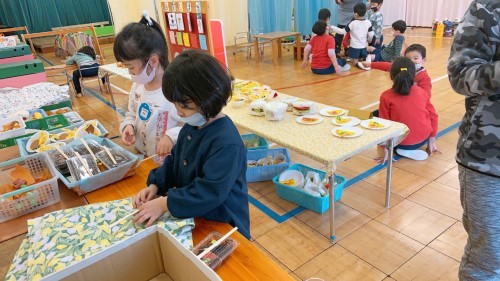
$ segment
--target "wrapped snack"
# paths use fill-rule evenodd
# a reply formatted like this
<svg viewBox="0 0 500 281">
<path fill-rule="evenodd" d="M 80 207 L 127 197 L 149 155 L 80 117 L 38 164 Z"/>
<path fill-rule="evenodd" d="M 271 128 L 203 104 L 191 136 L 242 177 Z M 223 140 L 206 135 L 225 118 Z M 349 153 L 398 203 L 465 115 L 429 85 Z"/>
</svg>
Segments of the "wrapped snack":
<svg viewBox="0 0 500 281">
<path fill-rule="evenodd" d="M 113 147 L 115 148 L 107 149 L 105 148 L 101 151 L 95 154 L 98 160 L 102 162 L 108 169 L 111 169 L 122 165 L 132 160 L 129 156 L 125 151 L 125 150 L 120 147 Z"/>
<path fill-rule="evenodd" d="M 315 114 L 316 112 L 316 105 L 314 102 L 308 101 L 295 101 L 297 102 L 293 102 L 293 114 L 298 116 Z"/>
<path fill-rule="evenodd" d="M 96 162 L 91 155 L 87 154 L 88 155 L 82 155 L 79 157 L 75 157 L 69 158 L 66 162 L 69 168 L 71 175 L 75 181 L 79 181 L 90 177 L 96 175 L 100 172 Z"/>
<path fill-rule="evenodd" d="M 250 103 L 249 112 L 249 114 L 257 116 L 264 116 L 264 107 L 266 104 L 266 102 L 264 100 L 260 99 L 261 100 L 257 100 Z"/>
<path fill-rule="evenodd" d="M 66 161 L 67 159 L 59 152 L 62 151 L 68 158 L 76 156 L 75 155 L 74 150 L 69 146 L 62 146 L 61 148 L 60 146 L 60 151 L 54 149 L 47 152 L 48 155 L 51 160 L 54 164 L 55 167 L 63 176 L 67 177 L 71 175 Z"/>
<path fill-rule="evenodd" d="M 293 97 L 287 97 L 289 98 L 285 98 L 280 101 L 286 104 L 287 104 L 287 111 L 292 112 L 293 110 L 293 103 L 299 101 L 299 98 Z"/>
<path fill-rule="evenodd" d="M 284 118 L 287 107 L 287 104 L 285 103 L 273 101 L 264 105 L 264 110 L 265 118 L 268 120 L 272 121 L 276 121 L 283 120 Z"/>
<path fill-rule="evenodd" d="M 94 140 L 87 139 L 86 142 L 92 153 L 96 154 L 104 149 Z M 76 152 L 77 152 L 82 155 L 90 154 L 90 151 L 85 147 L 86 146 L 83 143 L 73 146 L 73 150 Z"/>
</svg>

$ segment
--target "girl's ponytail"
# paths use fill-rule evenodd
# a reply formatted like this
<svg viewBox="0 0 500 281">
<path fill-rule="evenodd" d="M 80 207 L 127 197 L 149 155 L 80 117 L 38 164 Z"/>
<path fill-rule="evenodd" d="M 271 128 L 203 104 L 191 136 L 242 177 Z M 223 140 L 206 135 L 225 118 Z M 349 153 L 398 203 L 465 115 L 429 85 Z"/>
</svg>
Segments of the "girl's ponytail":
<svg viewBox="0 0 500 281">
<path fill-rule="evenodd" d="M 394 61 L 391 67 L 390 74 L 393 81 L 393 85 L 392 89 L 399 94 L 404 95 L 408 95 L 414 83 L 416 70 L 415 69 L 415 65 L 411 59 L 404 57 L 397 57 Z"/>
</svg>

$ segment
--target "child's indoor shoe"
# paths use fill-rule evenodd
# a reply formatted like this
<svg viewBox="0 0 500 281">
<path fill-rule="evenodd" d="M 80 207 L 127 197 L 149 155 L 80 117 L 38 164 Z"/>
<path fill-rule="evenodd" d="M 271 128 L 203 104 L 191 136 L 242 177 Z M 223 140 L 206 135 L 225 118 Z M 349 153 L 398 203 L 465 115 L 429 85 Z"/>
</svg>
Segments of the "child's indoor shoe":
<svg viewBox="0 0 500 281">
<path fill-rule="evenodd" d="M 363 62 L 357 62 L 356 66 L 357 64 L 357 68 L 358 66 L 361 70 L 362 69 L 367 71 L 372 69 L 370 67 L 366 67 L 361 63 Z"/>
<path fill-rule="evenodd" d="M 371 56 L 372 55 L 368 54 L 365 60 L 367 62 L 371 63 L 372 59 L 371 61 Z"/>
<path fill-rule="evenodd" d="M 421 150 L 412 150 L 396 149 L 396 153 L 401 156 L 414 160 L 421 161 L 426 160 L 428 157 L 428 155 L 425 151 Z"/>
<path fill-rule="evenodd" d="M 346 72 L 350 70 L 350 68 L 351 68 L 349 64 L 345 64 L 345 65 L 340 68 L 342 68 L 342 72 Z"/>
</svg>

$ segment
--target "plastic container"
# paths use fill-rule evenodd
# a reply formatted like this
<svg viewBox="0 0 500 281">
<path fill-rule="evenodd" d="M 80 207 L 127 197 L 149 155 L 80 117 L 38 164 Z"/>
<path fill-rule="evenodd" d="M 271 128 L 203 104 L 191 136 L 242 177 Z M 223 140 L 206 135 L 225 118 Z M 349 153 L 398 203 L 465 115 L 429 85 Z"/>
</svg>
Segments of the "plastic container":
<svg viewBox="0 0 500 281">
<path fill-rule="evenodd" d="M 26 128 L 31 129 L 43 130 L 47 130 L 49 131 L 58 129 L 69 126 L 71 124 L 65 116 L 58 114 L 60 115 L 55 115 L 44 118 L 38 119 L 36 120 L 26 121 Z"/>
<path fill-rule="evenodd" d="M 84 120 L 77 112 L 71 111 L 72 112 L 67 112 L 63 114 L 68 120 L 71 124 L 80 124 L 84 122 Z"/>
<path fill-rule="evenodd" d="M 24 135 L 26 130 L 26 125 L 21 116 L 15 116 L 17 117 L 5 118 L 1 118 L 0 121 L 0 130 L 2 130 L 2 132 L 0 132 L 0 140 L 6 140 L 12 138 L 18 137 Z M 14 123 L 17 122 L 19 127 L 14 129 L 8 129 L 9 125 Z"/>
<path fill-rule="evenodd" d="M 325 212 L 329 207 L 329 195 L 323 197 L 315 196 L 301 189 L 294 187 L 292 187 L 279 183 L 279 174 L 273 178 L 273 182 L 275 183 L 277 191 L 279 197 L 321 214 Z M 341 198 L 346 180 L 345 178 L 336 174 L 335 178 L 334 201 L 338 201 Z M 292 170 L 298 170 L 305 176 L 308 171 L 318 172 L 322 181 L 326 176 L 326 172 L 319 170 L 300 164 L 293 164 L 287 169 Z"/>
<path fill-rule="evenodd" d="M 247 155 L 247 161 L 261 161 L 269 159 L 275 159 L 275 156 L 285 156 L 285 161 L 278 164 L 267 165 L 261 166 L 247 167 L 246 176 L 247 182 L 251 182 L 268 181 L 274 179 L 272 178 L 284 171 L 290 166 L 291 160 L 290 155 L 288 149 L 282 148 L 276 148 L 272 149 L 248 150 Z M 259 163 L 258 165 L 263 163 Z"/>
<path fill-rule="evenodd" d="M 46 180 L 11 192 L 0 195 L 0 223 L 51 205 L 60 201 L 60 197 L 58 188 L 56 172 L 54 168 L 50 165 L 43 154 L 38 154 L 21 159 L 17 159 L 5 162 L 0 164 L 0 182 L 4 185 L 13 181 L 10 177 L 10 173 L 16 166 L 21 165 L 25 166 L 30 172 L 35 179 L 41 177 L 44 173 L 49 176 Z"/>
<path fill-rule="evenodd" d="M 70 100 L 64 100 L 64 101 L 57 103 L 48 105 L 41 107 L 43 110 L 48 111 L 65 107 L 72 108 L 72 104 Z"/>
<path fill-rule="evenodd" d="M 139 157 L 125 150 L 125 152 L 132 160 L 118 167 L 107 170 L 87 178 L 78 181 L 70 177 L 66 177 L 60 171 L 55 171 L 63 183 L 69 188 L 80 194 L 84 194 L 120 180 L 126 177 L 134 175 L 139 161 Z M 83 137 L 88 143 L 92 140 L 96 141 L 99 145 L 103 145 L 109 148 L 119 147 L 118 145 L 108 139 L 101 138 L 91 135 L 87 135 Z M 69 146 L 74 147 L 82 144 L 80 140 L 74 140 L 74 141 L 65 146 L 65 147 Z M 56 164 L 47 156 L 46 156 L 49 160 L 51 165 L 55 168 Z"/>
<path fill-rule="evenodd" d="M 257 135 L 253 134 L 245 134 L 240 136 L 242 137 L 242 138 L 246 148 L 249 150 L 263 149 L 267 149 L 269 147 L 268 142 L 267 140 Z"/>
<path fill-rule="evenodd" d="M 201 260 L 214 270 L 218 268 L 223 261 L 239 246 L 239 242 L 229 237 L 228 237 L 217 246 L 210 251 L 201 258 Z M 193 249 L 193 253 L 196 255 L 200 254 L 218 240 L 224 236 L 220 233 L 216 232 L 211 232 L 208 236 L 196 245 Z"/>
<path fill-rule="evenodd" d="M 27 151 L 26 149 L 26 145 L 29 139 L 32 134 L 29 135 L 27 135 L 19 137 L 15 140 L 13 141 L 15 146 L 16 141 L 19 147 L 20 155 L 22 156 L 26 156 L 33 153 Z M 108 135 L 108 131 L 97 121 L 97 128 L 100 130 L 101 134 L 99 137 L 105 137 Z M 82 123 L 78 123 L 66 127 L 63 129 L 72 130 L 79 127 L 83 124 Z M 62 129 L 58 129 L 50 131 L 50 134 L 57 134 L 62 132 L 65 131 L 61 128 Z M 55 117 L 53 116 L 52 116 L 48 118 Z M 57 116 L 61 116 L 59 115 L 54 115 Z"/>
</svg>

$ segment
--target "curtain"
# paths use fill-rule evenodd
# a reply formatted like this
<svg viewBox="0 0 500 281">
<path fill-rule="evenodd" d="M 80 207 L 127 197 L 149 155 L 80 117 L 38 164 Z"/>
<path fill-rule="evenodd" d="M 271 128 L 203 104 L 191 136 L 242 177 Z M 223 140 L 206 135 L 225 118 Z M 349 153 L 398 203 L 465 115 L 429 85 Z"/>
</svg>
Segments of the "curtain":
<svg viewBox="0 0 500 281">
<path fill-rule="evenodd" d="M 383 15 L 383 25 L 386 26 L 391 26 L 393 22 L 397 21 L 398 20 L 405 20 L 406 18 L 406 0 L 402 1 L 403 0 L 384 0 L 383 5 L 381 11 Z"/>
<path fill-rule="evenodd" d="M 337 8 L 338 6 L 335 2 L 335 0 L 295 0 L 294 10 L 295 12 L 295 23 L 296 31 L 301 32 L 302 36 L 308 34 L 308 35 L 313 34 L 311 30 L 314 23 L 317 21 L 318 11 L 323 8 L 326 8 L 330 10 L 331 14 L 330 24 L 335 25 L 337 24 Z"/>
<path fill-rule="evenodd" d="M 446 0 L 406 0 L 407 4 L 406 17 L 406 22 L 408 26 L 420 26 L 431 27 L 436 18 L 441 21 L 445 19 L 451 20 L 460 19 L 462 18 L 473 0 L 456 0 L 452 1 Z M 384 3 L 384 9 L 385 7 L 385 1 Z"/>
<path fill-rule="evenodd" d="M 250 32 L 257 30 L 264 33 L 276 31 L 292 31 L 292 1 L 288 0 L 248 0 L 248 9 L 250 21 Z"/>
<path fill-rule="evenodd" d="M 73 25 L 96 22 L 107 21 L 111 22 L 109 11 L 106 0 L 87 0 L 83 1 L 79 0 L 0 0 L 0 18 L 3 24 L 14 27 L 26 25 L 30 33 L 49 31 L 54 27 Z"/>
</svg>

